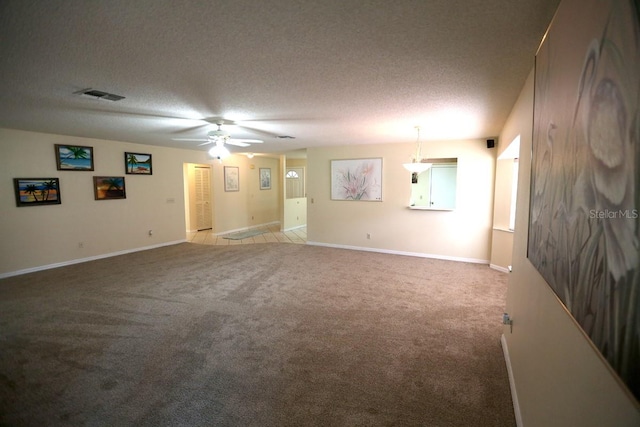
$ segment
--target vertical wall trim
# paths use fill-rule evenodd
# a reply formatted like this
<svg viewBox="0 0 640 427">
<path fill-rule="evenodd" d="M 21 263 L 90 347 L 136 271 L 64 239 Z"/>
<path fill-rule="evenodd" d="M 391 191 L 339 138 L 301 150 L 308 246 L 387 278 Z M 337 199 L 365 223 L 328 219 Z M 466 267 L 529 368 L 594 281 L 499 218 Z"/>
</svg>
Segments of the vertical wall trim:
<svg viewBox="0 0 640 427">
<path fill-rule="evenodd" d="M 511 393 L 516 423 L 517 427 L 523 427 L 522 417 L 521 415 L 517 393 L 511 363 L 509 354 L 508 347 L 504 333 L 501 338 L 501 342 L 505 361 L 507 369 Z"/>
</svg>

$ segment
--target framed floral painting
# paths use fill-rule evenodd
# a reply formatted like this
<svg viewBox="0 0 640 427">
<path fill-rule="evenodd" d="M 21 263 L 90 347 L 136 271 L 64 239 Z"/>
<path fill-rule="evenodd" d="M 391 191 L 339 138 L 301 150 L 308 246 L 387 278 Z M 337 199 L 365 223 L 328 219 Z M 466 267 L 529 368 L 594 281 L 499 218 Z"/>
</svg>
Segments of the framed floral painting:
<svg viewBox="0 0 640 427">
<path fill-rule="evenodd" d="M 331 160 L 331 200 L 354 201 L 382 201 L 382 158 L 367 158 L 365 159 L 355 159 Z"/>
<path fill-rule="evenodd" d="M 259 168 L 260 186 L 260 190 L 270 190 L 271 188 L 271 169 L 269 168 Z"/>
<path fill-rule="evenodd" d="M 224 192 L 235 192 L 239 191 L 239 168 L 234 166 L 224 166 Z"/>
</svg>

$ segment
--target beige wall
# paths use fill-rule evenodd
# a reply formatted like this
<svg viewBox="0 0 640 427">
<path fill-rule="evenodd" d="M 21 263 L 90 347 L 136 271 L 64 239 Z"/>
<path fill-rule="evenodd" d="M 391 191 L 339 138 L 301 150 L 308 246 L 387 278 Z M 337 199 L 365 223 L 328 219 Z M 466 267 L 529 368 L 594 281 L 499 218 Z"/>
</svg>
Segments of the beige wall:
<svg viewBox="0 0 640 427">
<path fill-rule="evenodd" d="M 236 154 L 222 163 L 210 159 L 205 152 L 39 133 L 0 129 L 0 145 L 4 148 L 0 160 L 0 276 L 52 266 L 185 241 L 186 236 L 185 197 L 189 188 L 185 180 L 188 169 L 184 164 L 198 164 L 211 165 L 215 231 L 221 232 L 279 221 L 280 212 L 279 159 L 257 156 L 251 159 Z M 60 181 L 62 205 L 16 207 L 12 180 L 17 177 L 57 177 Z M 95 171 L 57 171 L 53 144 L 72 144 L 94 147 Z M 125 176 L 127 199 L 98 201 L 94 200 L 92 176 Z M 149 176 L 126 175 L 124 168 L 124 151 L 149 153 L 153 155 L 153 174 Z M 240 192 L 224 192 L 222 176 L 224 165 L 234 165 L 240 167 Z M 272 167 L 272 190 L 259 190 L 259 167 Z"/>
<path fill-rule="evenodd" d="M 492 234 L 492 240 L 490 266 L 500 271 L 507 272 L 512 264 L 513 237 L 513 232 L 502 229 L 494 228 Z"/>
<path fill-rule="evenodd" d="M 423 152 L 430 158 L 458 158 L 457 207 L 454 211 L 438 211 L 412 210 L 408 208 L 411 189 L 411 174 L 401 166 L 415 150 L 414 143 L 394 143 L 379 145 L 357 145 L 338 147 L 311 148 L 307 150 L 308 170 L 307 174 L 308 222 L 307 230 L 309 243 L 347 247 L 488 263 L 490 253 L 492 220 L 495 156 L 486 146 L 486 140 L 468 140 L 462 141 L 423 142 Z M 383 175 L 382 202 L 330 201 L 330 160 L 381 157 L 383 161 Z M 371 234 L 371 239 L 367 239 L 367 233 Z"/>
<path fill-rule="evenodd" d="M 504 271 L 508 271 L 508 266 L 512 265 L 513 238 L 512 231 L 509 230 L 509 226 L 512 191 L 512 183 L 514 168 L 514 159 L 509 159 L 499 160 L 496 163 L 496 172 L 494 196 L 494 211 L 491 254 L 491 258 L 490 263 L 492 267 Z M 507 142 L 504 147 L 500 146 L 499 155 L 506 149 Z"/>
<path fill-rule="evenodd" d="M 521 142 L 516 222 L 513 257 L 513 271 L 509 278 L 506 310 L 513 318 L 513 333 L 505 326 L 504 339 L 509 355 L 523 426 L 640 426 L 640 413 L 634 399 L 628 395 L 623 387 L 544 280 L 526 257 L 533 106 L 533 73 L 531 73 L 501 135 L 501 140 L 511 141 L 516 134 L 521 134 Z"/>
<path fill-rule="evenodd" d="M 0 263 L 0 274 L 136 249 L 185 240 L 185 216 L 183 170 L 183 162 L 207 163 L 206 153 L 195 151 L 156 147 L 120 142 L 0 129 L 0 146 L 4 147 L 0 162 Z M 62 205 L 16 207 L 12 179 L 18 177 L 59 177 Z M 94 147 L 94 171 L 57 171 L 53 144 L 72 144 Z M 127 199 L 95 201 L 92 176 L 125 176 Z M 124 151 L 150 153 L 153 157 L 153 176 L 125 175 Z M 153 235 L 149 236 L 148 230 L 153 230 Z"/>
<path fill-rule="evenodd" d="M 256 156 L 251 159 L 241 155 L 235 155 L 224 159 L 222 163 L 215 161 L 212 168 L 213 180 L 212 190 L 214 197 L 214 232 L 219 234 L 280 221 L 280 199 L 282 192 L 281 185 L 278 179 L 280 172 L 279 159 L 263 156 Z M 224 166 L 237 166 L 239 170 L 239 192 L 225 192 L 224 187 Z M 260 190 L 259 175 L 259 168 L 271 168 L 272 185 L 270 190 Z"/>
</svg>

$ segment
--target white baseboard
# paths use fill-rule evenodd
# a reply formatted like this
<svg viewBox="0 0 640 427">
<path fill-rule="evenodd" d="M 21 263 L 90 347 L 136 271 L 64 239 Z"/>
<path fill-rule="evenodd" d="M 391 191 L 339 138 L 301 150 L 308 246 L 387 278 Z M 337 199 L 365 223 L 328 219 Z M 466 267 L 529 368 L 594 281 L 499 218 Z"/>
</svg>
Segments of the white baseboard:
<svg viewBox="0 0 640 427">
<path fill-rule="evenodd" d="M 187 242 L 186 238 L 181 240 L 173 241 L 154 245 L 120 251 L 88 257 L 82 258 L 51 264 L 4 273 L 0 273 L 0 279 L 45 270 L 71 265 L 96 260 L 141 251 L 183 243 Z"/>
<path fill-rule="evenodd" d="M 521 415 L 515 382 L 512 369 L 509 352 L 505 336 L 504 337 L 504 333 L 501 338 L 501 342 L 506 365 L 507 369 L 511 393 L 516 423 L 517 427 L 523 427 L 522 415 Z"/>
<path fill-rule="evenodd" d="M 286 232 L 295 230 L 306 227 L 307 225 L 305 224 L 297 226 L 288 228 L 283 230 L 283 232 Z"/>
<path fill-rule="evenodd" d="M 505 267 L 500 266 L 495 264 L 491 264 L 489 265 L 492 269 L 505 273 L 509 273 L 509 269 Z"/>
<path fill-rule="evenodd" d="M 343 249 L 363 251 L 408 256 L 446 260 L 452 261 L 472 263 L 483 264 L 489 264 L 489 260 L 485 260 L 472 258 L 456 257 L 435 254 L 421 253 L 415 252 L 399 251 L 384 249 L 354 246 L 333 244 L 318 242 L 307 241 L 308 245 L 329 247 Z"/>
</svg>

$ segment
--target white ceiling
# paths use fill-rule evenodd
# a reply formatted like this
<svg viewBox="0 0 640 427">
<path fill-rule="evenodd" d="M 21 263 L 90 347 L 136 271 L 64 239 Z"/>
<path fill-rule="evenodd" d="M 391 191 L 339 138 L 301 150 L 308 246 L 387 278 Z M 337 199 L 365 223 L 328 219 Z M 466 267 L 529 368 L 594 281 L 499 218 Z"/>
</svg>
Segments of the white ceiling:
<svg viewBox="0 0 640 427">
<path fill-rule="evenodd" d="M 230 147 L 232 152 L 274 153 L 316 146 L 405 142 L 415 141 L 414 125 L 422 125 L 422 140 L 497 137 L 534 63 L 534 54 L 560 0 L 191 0 L 0 0 L 0 127 L 204 150 L 197 142 L 177 141 L 172 138 L 202 138 L 216 126 L 200 119 L 226 118 L 238 124 L 224 127 L 235 138 L 260 138 L 266 143 L 246 149 Z M 127 97 L 115 103 L 73 95 L 87 87 Z M 276 135 L 291 135 L 296 139 L 277 139 Z"/>
</svg>

